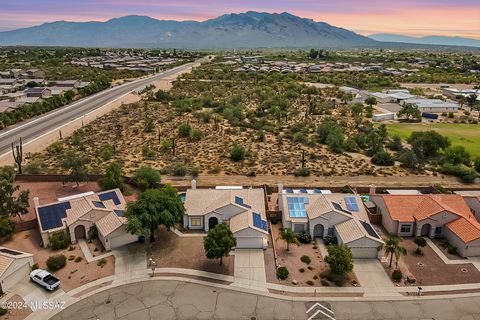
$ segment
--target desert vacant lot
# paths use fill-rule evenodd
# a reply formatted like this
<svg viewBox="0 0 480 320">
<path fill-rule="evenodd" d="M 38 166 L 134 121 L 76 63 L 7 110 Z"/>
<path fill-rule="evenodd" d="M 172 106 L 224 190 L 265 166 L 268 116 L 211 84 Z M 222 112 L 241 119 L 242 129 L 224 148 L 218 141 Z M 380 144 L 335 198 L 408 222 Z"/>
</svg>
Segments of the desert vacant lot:
<svg viewBox="0 0 480 320">
<path fill-rule="evenodd" d="M 472 124 L 435 124 L 401 123 L 396 123 L 394 124 L 387 124 L 388 132 L 392 135 L 399 135 L 402 139 L 406 140 L 413 131 L 421 131 L 434 130 L 443 135 L 449 137 L 449 138 L 453 145 L 462 145 L 474 156 L 480 156 L 480 125 Z"/>
</svg>

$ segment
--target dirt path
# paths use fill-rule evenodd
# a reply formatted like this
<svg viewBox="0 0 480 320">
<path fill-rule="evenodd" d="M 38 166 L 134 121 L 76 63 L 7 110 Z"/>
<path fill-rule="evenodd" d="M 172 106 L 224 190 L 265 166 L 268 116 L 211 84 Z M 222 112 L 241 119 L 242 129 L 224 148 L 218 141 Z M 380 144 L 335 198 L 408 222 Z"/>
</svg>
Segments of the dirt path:
<svg viewBox="0 0 480 320">
<path fill-rule="evenodd" d="M 288 176 L 258 175 L 255 177 L 250 177 L 238 175 L 221 176 L 221 175 L 202 175 L 196 178 L 198 186 L 235 185 L 251 186 L 268 185 L 273 186 L 279 183 L 290 186 L 319 187 L 339 187 L 347 185 L 352 185 L 358 187 L 367 187 L 372 184 L 376 186 L 386 186 L 399 187 L 403 186 L 414 187 L 423 187 L 438 184 L 444 187 L 459 187 L 480 188 L 480 182 L 473 184 L 464 184 L 454 177 L 426 176 L 399 176 L 395 177 L 355 176 L 351 177 L 343 176 L 318 176 L 302 177 Z M 191 177 L 182 177 L 162 176 L 162 182 L 177 186 L 189 186 L 191 182 Z"/>
</svg>

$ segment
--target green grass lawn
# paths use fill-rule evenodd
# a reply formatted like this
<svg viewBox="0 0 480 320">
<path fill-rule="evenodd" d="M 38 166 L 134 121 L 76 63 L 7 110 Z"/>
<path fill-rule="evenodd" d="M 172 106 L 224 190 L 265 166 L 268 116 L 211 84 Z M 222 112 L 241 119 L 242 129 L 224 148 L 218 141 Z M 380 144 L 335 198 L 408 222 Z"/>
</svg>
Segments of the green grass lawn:
<svg viewBox="0 0 480 320">
<path fill-rule="evenodd" d="M 434 124 L 412 123 L 397 123 L 393 124 L 386 124 L 389 135 L 398 135 L 405 141 L 413 131 L 424 131 L 433 130 L 449 138 L 453 145 L 462 145 L 474 156 L 480 156 L 480 125 L 470 124 Z"/>
</svg>

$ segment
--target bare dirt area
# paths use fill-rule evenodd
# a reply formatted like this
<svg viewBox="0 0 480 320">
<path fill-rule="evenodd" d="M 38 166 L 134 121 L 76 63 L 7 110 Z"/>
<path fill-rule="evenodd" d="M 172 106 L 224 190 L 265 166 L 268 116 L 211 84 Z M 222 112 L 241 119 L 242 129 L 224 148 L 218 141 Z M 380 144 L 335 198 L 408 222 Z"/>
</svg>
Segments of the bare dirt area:
<svg viewBox="0 0 480 320">
<path fill-rule="evenodd" d="M 17 181 L 16 184 L 20 186 L 20 191 L 26 190 L 30 190 L 29 205 L 29 212 L 21 217 L 21 221 L 26 221 L 36 219 L 35 207 L 33 200 L 34 197 L 38 197 L 41 205 L 58 201 L 59 198 L 70 196 L 91 191 L 96 192 L 101 190 L 100 186 L 95 182 L 91 182 L 81 183 L 77 188 L 77 185 L 73 183 L 62 184 L 62 182 L 35 182 Z M 19 222 L 20 218 L 14 216 L 13 220 Z"/>
<path fill-rule="evenodd" d="M 272 225 L 272 231 L 271 235 L 274 240 L 278 266 L 285 266 L 289 272 L 289 276 L 287 280 L 279 280 L 276 276 L 276 272 L 273 251 L 273 247 L 269 247 L 265 255 L 265 261 L 267 282 L 275 283 L 290 286 L 313 286 L 317 287 L 322 286 L 337 286 L 333 280 L 338 278 L 331 274 L 328 264 L 324 260 L 315 242 L 309 244 L 291 245 L 289 251 L 287 251 L 286 243 L 279 237 L 280 228 L 280 224 Z M 346 277 L 341 286 L 353 286 L 353 283 L 359 284 L 352 271 Z M 309 264 L 301 261 L 301 256 L 308 256 L 311 261 Z M 297 284 L 292 283 L 296 280 Z"/>
<path fill-rule="evenodd" d="M 223 259 L 223 264 L 219 266 L 219 260 L 211 260 L 206 258 L 203 246 L 203 237 L 194 236 L 190 237 L 180 237 L 170 231 L 167 231 L 164 227 L 160 227 L 156 235 L 156 240 L 151 246 L 151 254 L 156 261 L 159 268 L 184 268 L 228 275 L 233 275 L 234 271 L 234 256 L 229 256 Z"/>
<path fill-rule="evenodd" d="M 407 251 L 407 255 L 401 257 L 399 263 L 399 267 L 404 276 L 412 275 L 416 280 L 417 284 L 422 285 L 444 285 L 474 283 L 480 283 L 480 273 L 471 263 L 459 264 L 445 264 L 430 246 L 422 247 L 423 255 L 417 255 L 414 252 L 417 247 L 411 238 L 406 238 L 401 244 Z M 392 264 L 392 268 L 388 268 L 389 260 L 384 258 L 382 264 L 389 276 L 395 268 L 395 257 Z M 405 285 L 403 282 L 399 285 Z"/>
<path fill-rule="evenodd" d="M 67 292 L 78 287 L 101 278 L 109 276 L 114 274 L 115 265 L 115 261 L 113 256 L 105 258 L 106 263 L 103 267 L 97 266 L 97 262 L 88 263 L 78 245 L 74 245 L 70 248 L 63 250 L 54 251 L 48 248 L 44 248 L 40 246 L 41 237 L 37 229 L 15 233 L 11 239 L 1 244 L 3 246 L 33 254 L 34 262 L 38 264 L 40 269 L 47 269 L 46 262 L 49 256 L 63 254 L 68 258 L 65 267 L 52 273 L 61 280 L 61 286 L 63 290 Z M 81 261 L 75 262 L 77 257 L 81 257 Z"/>
<path fill-rule="evenodd" d="M 12 297 L 7 300 L 5 304 L 8 308 L 8 313 L 4 316 L 0 317 L 1 319 L 12 320 L 22 320 L 27 318 L 32 312 L 32 310 L 25 303 L 25 302 L 20 295 L 13 295 Z"/>
</svg>

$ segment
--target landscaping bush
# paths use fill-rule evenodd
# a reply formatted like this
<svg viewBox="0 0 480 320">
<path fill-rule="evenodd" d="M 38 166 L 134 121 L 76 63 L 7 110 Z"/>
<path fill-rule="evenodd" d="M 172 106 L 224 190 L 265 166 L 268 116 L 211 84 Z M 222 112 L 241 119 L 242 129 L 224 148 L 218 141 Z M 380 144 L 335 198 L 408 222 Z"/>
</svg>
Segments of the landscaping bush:
<svg viewBox="0 0 480 320">
<path fill-rule="evenodd" d="M 300 267 L 299 272 L 304 273 L 305 271 L 305 269 L 304 268 L 301 268 Z"/>
<path fill-rule="evenodd" d="M 393 281 L 398 282 L 402 279 L 403 275 L 401 271 L 402 270 L 396 269 L 392 272 L 392 277 Z"/>
<path fill-rule="evenodd" d="M 34 263 L 31 268 L 32 271 L 38 269 L 39 269 L 39 267 L 38 263 Z"/>
<path fill-rule="evenodd" d="M 309 271 L 313 270 L 313 267 L 312 266 L 308 266 L 307 269 L 311 270 Z"/>
<path fill-rule="evenodd" d="M 332 234 L 327 235 L 324 239 L 324 242 L 326 246 L 333 244 L 333 245 L 337 245 L 338 242 L 336 237 Z"/>
<path fill-rule="evenodd" d="M 447 249 L 447 252 L 451 254 L 457 254 L 457 252 L 458 248 L 454 246 L 450 245 Z"/>
<path fill-rule="evenodd" d="M 57 255 L 51 256 L 47 259 L 46 264 L 49 270 L 52 271 L 56 271 L 61 269 L 66 265 L 66 261 L 67 259 L 65 255 L 61 254 L 59 255 Z"/>
<path fill-rule="evenodd" d="M 390 166 L 394 165 L 394 160 L 393 158 L 388 152 L 384 151 L 379 151 L 373 155 L 371 159 L 371 163 L 376 165 L 383 166 Z"/>
<path fill-rule="evenodd" d="M 6 315 L 7 314 L 9 310 L 6 308 L 0 307 L 0 316 Z"/>
<path fill-rule="evenodd" d="M 80 256 L 79 256 L 73 261 L 77 263 L 78 263 L 82 261 L 84 259 Z"/>
<path fill-rule="evenodd" d="M 245 150 L 243 146 L 239 144 L 235 143 L 232 148 L 230 156 L 233 161 L 237 162 L 243 160 L 245 157 Z"/>
<path fill-rule="evenodd" d="M 297 235 L 297 240 L 298 238 L 299 242 L 303 244 L 307 244 L 311 242 L 312 241 L 312 237 L 310 235 L 307 231 L 303 231 Z"/>
<path fill-rule="evenodd" d="M 50 247 L 54 250 L 60 250 L 65 249 L 69 247 L 70 243 L 69 237 L 65 231 L 61 231 L 54 233 L 50 236 L 49 243 Z"/>
<path fill-rule="evenodd" d="M 98 266 L 102 268 L 106 265 L 107 262 L 105 258 L 102 258 L 98 260 L 97 265 Z"/>
<path fill-rule="evenodd" d="M 297 170 L 294 172 L 294 176 L 299 177 L 306 177 L 310 175 L 310 169 L 305 167 L 306 168 L 301 168 Z"/>
<path fill-rule="evenodd" d="M 288 278 L 289 274 L 289 272 L 287 268 L 283 266 L 278 268 L 276 273 L 279 280 L 286 280 Z"/>
<path fill-rule="evenodd" d="M 311 280 L 308 280 L 306 283 L 311 286 L 315 285 L 313 284 L 315 283 Z"/>
<path fill-rule="evenodd" d="M 7 216 L 3 216 L 1 217 L 0 218 L 0 238 L 3 237 L 13 234 L 13 233 L 15 229 L 15 223 Z"/>
<path fill-rule="evenodd" d="M 188 169 L 186 165 L 182 162 L 178 162 L 174 164 L 171 169 L 171 174 L 174 176 L 185 176 L 187 173 Z"/>
<path fill-rule="evenodd" d="M 325 279 L 321 279 L 321 281 L 320 281 L 322 286 L 328 287 L 330 286 L 330 282 Z"/>
<path fill-rule="evenodd" d="M 275 225 L 278 223 L 278 218 L 277 214 L 271 214 L 269 215 L 270 221 L 271 223 Z"/>
<path fill-rule="evenodd" d="M 300 259 L 301 261 L 307 264 L 310 264 L 311 262 L 311 258 L 309 256 L 305 255 L 303 255 Z"/>
</svg>

